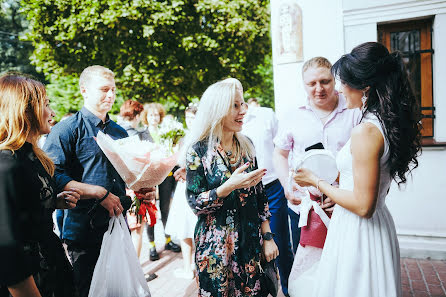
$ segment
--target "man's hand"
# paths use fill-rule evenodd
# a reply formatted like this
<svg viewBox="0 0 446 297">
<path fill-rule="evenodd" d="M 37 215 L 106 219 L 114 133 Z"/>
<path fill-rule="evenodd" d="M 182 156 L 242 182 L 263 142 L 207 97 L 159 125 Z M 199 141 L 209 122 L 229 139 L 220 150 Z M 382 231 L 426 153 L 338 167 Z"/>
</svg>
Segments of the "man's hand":
<svg viewBox="0 0 446 297">
<path fill-rule="evenodd" d="M 138 191 L 135 191 L 135 194 L 137 198 L 142 200 L 147 203 L 153 202 L 155 200 L 156 196 L 156 187 L 153 187 L 149 188 L 143 188 Z"/>
<path fill-rule="evenodd" d="M 186 168 L 184 167 L 180 167 L 182 168 L 177 169 L 174 173 L 173 175 L 176 181 L 185 181 L 186 179 Z"/>
<path fill-rule="evenodd" d="M 76 188 L 71 188 L 58 194 L 57 193 L 56 208 L 59 209 L 71 209 L 75 207 L 76 207 L 77 203 L 80 198 L 81 194 L 82 196 L 82 191 Z"/>
<path fill-rule="evenodd" d="M 291 204 L 295 205 L 299 205 L 300 204 L 302 200 L 301 196 L 296 196 L 294 193 L 297 191 L 301 192 L 301 191 L 297 185 L 293 183 L 292 186 L 292 188 L 293 192 L 289 192 L 288 190 L 285 190 L 285 197 L 289 200 Z M 304 194 L 303 192 L 302 195 Z"/>
<path fill-rule="evenodd" d="M 121 204 L 120 201 L 119 197 L 111 193 L 109 193 L 107 197 L 100 203 L 109 213 L 110 217 L 117 216 L 118 216 L 122 213 L 124 209 Z M 102 194 L 104 195 L 107 193 L 105 192 Z"/>
<path fill-rule="evenodd" d="M 323 200 L 323 204 L 321 204 L 321 208 L 328 212 L 333 212 L 334 208 L 334 205 L 337 204 L 328 197 L 327 197 Z"/>
</svg>

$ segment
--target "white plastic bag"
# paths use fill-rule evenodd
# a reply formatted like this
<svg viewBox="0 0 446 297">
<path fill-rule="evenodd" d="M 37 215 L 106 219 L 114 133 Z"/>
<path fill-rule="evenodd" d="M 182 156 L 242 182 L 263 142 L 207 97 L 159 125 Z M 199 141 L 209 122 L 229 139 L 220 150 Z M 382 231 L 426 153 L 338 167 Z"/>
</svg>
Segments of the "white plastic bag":
<svg viewBox="0 0 446 297">
<path fill-rule="evenodd" d="M 135 250 L 133 246 L 126 222 L 121 214 L 119 217 L 115 217 L 110 218 L 108 230 L 104 235 L 101 247 L 100 255 L 96 264 L 93 275 L 89 293 L 89 297 L 150 297 L 151 295 Z"/>
</svg>

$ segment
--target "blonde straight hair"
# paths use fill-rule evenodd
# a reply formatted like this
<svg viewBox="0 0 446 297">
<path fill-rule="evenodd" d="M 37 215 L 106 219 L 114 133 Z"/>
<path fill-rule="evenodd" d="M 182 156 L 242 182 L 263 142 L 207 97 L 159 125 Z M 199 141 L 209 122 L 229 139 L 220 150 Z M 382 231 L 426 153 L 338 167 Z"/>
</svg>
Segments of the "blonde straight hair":
<svg viewBox="0 0 446 297">
<path fill-rule="evenodd" d="M 201 98 L 195 118 L 191 128 L 186 137 L 182 152 L 178 163 L 184 166 L 186 161 L 186 155 L 191 146 L 200 141 L 207 140 L 207 153 L 210 153 L 219 145 L 223 135 L 223 120 L 230 112 L 234 105 L 237 92 L 239 91 L 243 92 L 243 87 L 239 80 L 232 78 L 228 78 L 213 84 L 206 89 Z M 255 156 L 255 151 L 251 142 L 247 137 L 237 131 L 234 135 L 240 145 L 240 151 L 241 155 L 253 159 Z"/>
<path fill-rule="evenodd" d="M 21 148 L 24 144 L 29 135 L 32 136 L 32 147 L 35 154 L 40 161 L 47 172 L 53 177 L 54 172 L 54 164 L 50 158 L 38 147 L 37 142 L 41 128 L 46 124 L 42 116 L 45 107 L 45 103 L 47 96 L 44 84 L 18 73 L 8 73 L 0 77 L 0 150 L 9 150 L 13 152 Z"/>
</svg>

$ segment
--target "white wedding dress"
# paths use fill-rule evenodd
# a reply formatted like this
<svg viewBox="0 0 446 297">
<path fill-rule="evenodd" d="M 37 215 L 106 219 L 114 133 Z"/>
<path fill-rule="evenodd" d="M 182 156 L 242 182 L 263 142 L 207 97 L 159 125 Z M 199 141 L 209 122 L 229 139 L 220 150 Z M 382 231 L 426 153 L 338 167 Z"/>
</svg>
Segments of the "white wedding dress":
<svg viewBox="0 0 446 297">
<path fill-rule="evenodd" d="M 392 180 L 386 162 L 389 155 L 389 145 L 385 139 L 384 152 L 380 161 L 380 179 L 377 204 L 375 212 L 370 219 L 363 218 L 338 205 L 336 205 L 331 219 L 325 244 L 319 264 L 305 273 L 294 283 L 289 285 L 293 292 L 292 297 L 345 297 L 349 296 L 366 297 L 402 297 L 400 274 L 400 260 L 399 247 L 394 222 L 390 213 L 385 204 L 385 199 Z M 337 163 L 340 174 L 340 189 L 353 190 L 354 184 L 352 166 L 352 157 L 350 149 L 351 140 L 349 140 L 337 155 Z M 372 123 L 378 127 L 384 136 L 382 127 L 375 115 L 368 113 L 362 121 Z"/>
</svg>

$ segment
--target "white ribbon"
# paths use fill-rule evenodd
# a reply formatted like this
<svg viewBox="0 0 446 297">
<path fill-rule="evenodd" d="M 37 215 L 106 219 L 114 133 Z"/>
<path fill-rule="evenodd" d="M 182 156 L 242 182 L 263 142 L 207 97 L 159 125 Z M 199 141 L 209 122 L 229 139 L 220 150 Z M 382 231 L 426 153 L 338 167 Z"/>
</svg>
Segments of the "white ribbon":
<svg viewBox="0 0 446 297">
<path fill-rule="evenodd" d="M 298 206 L 300 214 L 299 224 L 298 227 L 300 228 L 306 226 L 307 226 L 309 212 L 310 212 L 311 208 L 313 208 L 316 214 L 318 214 L 322 221 L 328 229 L 329 225 L 330 219 L 325 212 L 316 201 L 311 200 L 309 191 L 308 190 L 304 190 L 306 191 L 306 195 L 302 198 L 302 203 Z"/>
<path fill-rule="evenodd" d="M 308 188 L 304 188 L 297 185 L 300 190 L 305 190 L 302 196 L 302 200 L 300 204 L 296 206 L 289 203 L 288 202 L 289 207 L 291 205 L 294 212 L 296 209 L 300 216 L 298 227 L 300 228 L 306 226 L 308 222 L 308 216 L 312 207 L 317 215 L 318 214 L 324 224 L 327 228 L 329 227 L 330 219 L 325 212 L 316 201 L 311 200 L 310 195 Z M 294 195 L 293 182 L 294 182 L 293 177 L 293 172 L 294 171 L 290 170 L 289 175 L 288 185 L 289 189 L 289 193 Z"/>
</svg>

